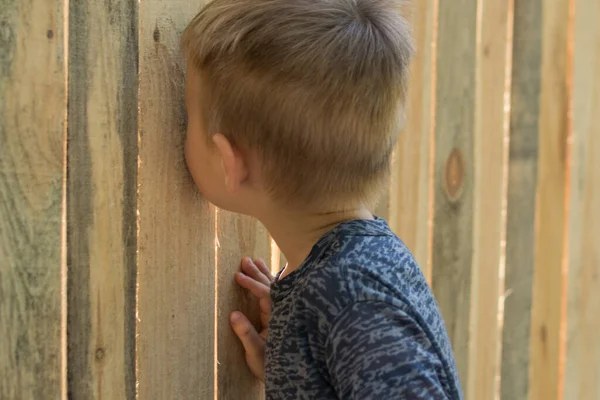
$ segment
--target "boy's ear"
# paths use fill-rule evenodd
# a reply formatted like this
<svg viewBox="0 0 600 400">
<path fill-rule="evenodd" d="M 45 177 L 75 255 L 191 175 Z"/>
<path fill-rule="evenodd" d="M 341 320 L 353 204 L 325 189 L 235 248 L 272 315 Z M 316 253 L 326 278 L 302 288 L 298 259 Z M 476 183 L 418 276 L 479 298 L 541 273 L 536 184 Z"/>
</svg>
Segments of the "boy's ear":
<svg viewBox="0 0 600 400">
<path fill-rule="evenodd" d="M 215 134 L 213 137 L 213 141 L 218 150 L 221 157 L 221 162 L 225 178 L 225 185 L 227 190 L 231 193 L 235 193 L 246 179 L 248 175 L 248 169 L 242 153 L 237 149 L 234 146 L 231 141 L 221 134 Z"/>
</svg>

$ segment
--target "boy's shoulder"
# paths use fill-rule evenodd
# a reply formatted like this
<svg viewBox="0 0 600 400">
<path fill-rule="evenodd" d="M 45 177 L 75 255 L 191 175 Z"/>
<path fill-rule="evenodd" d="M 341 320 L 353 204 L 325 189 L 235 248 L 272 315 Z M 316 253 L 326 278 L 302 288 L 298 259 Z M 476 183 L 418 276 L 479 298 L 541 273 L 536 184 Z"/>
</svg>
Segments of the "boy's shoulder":
<svg viewBox="0 0 600 400">
<path fill-rule="evenodd" d="M 380 219 L 373 221 L 353 221 L 340 225 L 319 242 L 304 266 L 305 272 L 293 284 L 292 295 L 296 316 L 312 326 L 320 338 L 326 342 L 331 328 L 354 308 L 386 310 L 388 314 L 402 315 L 413 321 L 412 325 L 434 341 L 442 337 L 442 342 L 446 342 L 446 330 L 438 305 L 420 268 L 413 256 L 404 244 L 390 229 L 385 221 Z M 441 347 L 446 347 L 446 343 L 440 343 Z"/>
<path fill-rule="evenodd" d="M 436 304 L 430 304 L 433 298 L 426 281 L 417 263 L 411 253 L 400 239 L 390 230 L 385 221 L 379 219 L 374 221 L 352 221 L 336 228 L 322 244 L 323 252 L 309 261 L 305 267 L 308 271 L 297 284 L 296 297 L 304 299 L 309 302 L 326 302 L 337 306 L 324 307 L 333 314 L 355 302 L 382 302 L 412 313 L 420 309 L 424 311 L 429 307 L 437 308 Z"/>
<path fill-rule="evenodd" d="M 287 277 L 289 286 L 276 287 L 273 328 L 294 327 L 287 331 L 286 342 L 304 350 L 285 357 L 297 357 L 301 364 L 301 354 L 309 354 L 328 374 L 338 393 L 349 393 L 354 385 L 357 392 L 374 394 L 379 381 L 392 385 L 400 398 L 415 383 L 410 380 L 415 376 L 423 382 L 422 393 L 433 393 L 427 398 L 442 398 L 442 392 L 449 394 L 449 398 L 460 398 L 460 387 L 450 344 L 438 306 L 419 267 L 405 245 L 389 229 L 383 220 L 370 221 L 354 221 L 340 225 L 318 243 L 303 266 Z M 374 380 L 357 379 L 349 374 L 347 365 L 356 365 L 364 376 L 378 377 Z M 281 332 L 276 332 L 276 337 L 284 337 Z"/>
</svg>

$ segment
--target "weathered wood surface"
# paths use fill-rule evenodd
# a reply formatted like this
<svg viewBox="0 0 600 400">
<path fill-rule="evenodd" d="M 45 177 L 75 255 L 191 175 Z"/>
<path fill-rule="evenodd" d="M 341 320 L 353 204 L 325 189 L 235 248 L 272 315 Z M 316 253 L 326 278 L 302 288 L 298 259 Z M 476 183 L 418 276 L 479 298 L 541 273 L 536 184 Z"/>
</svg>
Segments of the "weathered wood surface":
<svg viewBox="0 0 600 400">
<path fill-rule="evenodd" d="M 163 1 L 157 0 L 145 0 L 139 4 L 140 22 L 140 70 L 139 113 L 140 133 L 139 186 L 138 315 L 138 393 L 140 399 L 156 399 L 213 398 L 215 387 L 215 241 L 214 237 L 215 209 L 202 200 L 196 190 L 186 169 L 183 157 L 183 146 L 185 134 L 184 85 L 184 71 L 179 44 L 181 32 L 201 7 L 201 2 L 182 0 Z"/>
<path fill-rule="evenodd" d="M 505 265 L 504 318 L 502 336 L 502 352 L 500 397 L 505 400 L 526 399 L 529 389 L 529 377 L 530 341 L 535 232 L 535 202 L 537 186 L 538 154 L 539 107 L 541 87 L 541 45 L 542 31 L 541 0 L 515 1 L 513 36 L 510 131 L 508 178 Z"/>
<path fill-rule="evenodd" d="M 467 399 L 493 399 L 498 391 L 501 315 L 499 311 L 504 269 L 505 207 L 506 194 L 508 147 L 508 115 L 505 103 L 509 98 L 506 93 L 510 83 L 512 47 L 512 1 L 502 0 L 490 0 L 480 4 L 480 22 L 478 28 L 476 96 L 475 131 L 475 175 L 472 284 L 471 319 L 472 334 L 469 345 L 469 380 L 464 382 Z"/>
<path fill-rule="evenodd" d="M 569 269 L 567 314 L 568 328 L 566 338 L 567 342 L 566 353 L 564 399 L 595 400 L 600 398 L 600 212 L 600 126 L 597 119 L 600 114 L 600 28 L 600 3 L 596 0 L 578 0 L 576 9 L 574 53 L 575 59 L 573 89 L 573 133 L 570 180 L 570 207 L 568 265 Z"/>
<path fill-rule="evenodd" d="M 136 249 L 137 103 L 137 0 L 120 0 L 111 2 L 69 2 L 69 83 L 67 193 L 68 327 L 68 394 L 72 399 L 135 399 L 135 307 Z"/>
<path fill-rule="evenodd" d="M 565 300 L 565 237 L 567 173 L 569 153 L 567 137 L 570 129 L 569 112 L 571 97 L 570 79 L 571 71 L 569 32 L 571 28 L 569 0 L 544 0 L 542 4 L 542 59 L 538 141 L 539 160 L 538 171 L 538 184 L 536 196 L 536 233 L 531 318 L 530 379 L 529 394 L 531 399 L 558 400 L 563 382 L 563 344 L 562 335 Z"/>
<path fill-rule="evenodd" d="M 435 176 L 434 199 L 435 203 L 432 266 L 432 286 L 444 317 L 455 352 L 457 365 L 462 382 L 468 382 L 468 346 L 470 338 L 469 315 L 471 296 L 472 232 L 473 224 L 473 143 L 475 106 L 476 22 L 477 0 L 460 0 L 449 2 L 445 1 L 439 2 L 439 13 L 437 51 L 437 76 L 435 138 Z"/>
<path fill-rule="evenodd" d="M 429 280 L 431 275 L 431 226 L 432 210 L 431 170 L 433 138 L 433 126 L 435 107 L 435 27 L 437 16 L 437 2 L 433 0 L 416 1 L 409 10 L 408 17 L 413 27 L 413 32 L 416 49 L 411 68 L 411 77 L 407 99 L 406 124 L 405 129 L 401 132 L 396 150 L 392 179 L 389 218 L 390 228 L 397 233 L 414 255 Z"/>
<path fill-rule="evenodd" d="M 0 399 L 25 399 L 60 398 L 64 379 L 62 363 L 61 294 L 61 223 L 63 196 L 64 121 L 66 111 L 64 27 L 65 11 L 61 0 L 33 0 L 28 2 L 2 1 L 0 8 Z"/>
<path fill-rule="evenodd" d="M 217 337 L 217 399 L 258 399 L 264 397 L 264 387 L 251 373 L 246 365 L 243 347 L 230 326 L 229 316 L 232 311 L 237 310 L 244 312 L 258 328 L 259 322 L 259 316 L 258 303 L 252 294 L 238 286 L 234 279 L 234 274 L 240 270 L 240 264 L 242 257 L 249 257 L 264 260 L 268 265 L 271 248 L 270 238 L 265 228 L 258 222 L 250 218 L 219 210 L 217 218 L 217 284 L 216 288 L 217 304 Z"/>
</svg>

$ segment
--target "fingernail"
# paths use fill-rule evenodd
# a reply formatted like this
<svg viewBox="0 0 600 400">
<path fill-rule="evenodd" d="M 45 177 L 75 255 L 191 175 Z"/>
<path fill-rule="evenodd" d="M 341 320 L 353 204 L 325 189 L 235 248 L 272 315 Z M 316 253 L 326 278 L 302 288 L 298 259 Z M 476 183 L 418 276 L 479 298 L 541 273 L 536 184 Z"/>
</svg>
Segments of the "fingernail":
<svg viewBox="0 0 600 400">
<path fill-rule="evenodd" d="M 238 312 L 233 312 L 230 317 L 231 322 L 234 323 L 238 322 L 240 320 L 241 314 Z"/>
</svg>

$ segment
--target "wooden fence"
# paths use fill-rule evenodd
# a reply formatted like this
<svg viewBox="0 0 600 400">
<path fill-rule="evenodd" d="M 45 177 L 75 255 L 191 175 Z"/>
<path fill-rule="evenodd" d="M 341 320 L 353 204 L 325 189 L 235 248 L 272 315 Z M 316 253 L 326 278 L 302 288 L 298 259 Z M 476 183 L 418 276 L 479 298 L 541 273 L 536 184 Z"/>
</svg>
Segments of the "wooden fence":
<svg viewBox="0 0 600 400">
<path fill-rule="evenodd" d="M 241 349 L 226 319 L 231 309 L 250 307 L 245 294 L 235 287 L 232 278 L 242 254 L 280 260 L 265 230 L 255 221 L 218 210 L 198 197 L 181 159 L 185 123 L 182 96 L 184 78 L 178 43 L 182 30 L 201 5 L 200 0 L 2 0 L 0 6 L 0 399 L 229 399 L 260 399 L 261 387 L 246 370 Z M 390 190 L 379 210 L 415 253 L 433 287 L 449 329 L 467 399 L 600 400 L 600 122 L 600 0 L 416 0 L 409 11 L 418 50 L 413 64 L 407 127 L 398 146 Z"/>
</svg>

